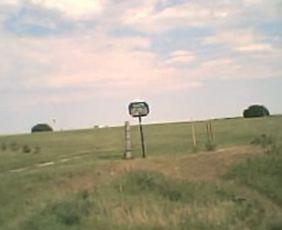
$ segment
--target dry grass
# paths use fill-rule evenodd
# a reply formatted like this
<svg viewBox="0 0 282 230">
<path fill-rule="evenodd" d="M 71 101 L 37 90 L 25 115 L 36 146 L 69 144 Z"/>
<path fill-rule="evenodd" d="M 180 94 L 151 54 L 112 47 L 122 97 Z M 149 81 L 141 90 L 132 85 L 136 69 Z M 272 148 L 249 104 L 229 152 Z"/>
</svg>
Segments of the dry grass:
<svg viewBox="0 0 282 230">
<path fill-rule="evenodd" d="M 76 175 L 77 174 L 72 175 L 57 182 L 55 190 L 65 193 L 72 192 L 77 192 L 83 190 L 90 191 L 102 185 L 109 184 L 126 173 L 143 170 L 144 171 L 156 171 L 172 178 L 181 179 L 192 181 L 208 181 L 216 179 L 225 173 L 233 165 L 247 158 L 263 154 L 263 150 L 261 148 L 252 146 L 241 146 L 235 147 L 221 149 L 211 152 L 203 152 L 192 155 L 174 157 L 169 155 L 150 157 L 144 160 L 142 159 L 138 159 L 105 163 L 90 171 L 85 171 L 84 173 Z"/>
<path fill-rule="evenodd" d="M 235 147 L 221 149 L 211 152 L 203 152 L 192 155 L 182 156 L 172 156 L 170 155 L 150 157 L 144 160 L 140 159 L 130 160 L 119 162 L 115 164 L 112 163 L 104 166 L 102 169 L 98 169 L 105 173 L 106 171 L 110 176 L 114 177 L 118 176 L 125 172 L 138 171 L 138 170 L 157 171 L 174 178 L 196 181 L 203 180 L 201 181 L 213 180 L 224 174 L 231 166 L 247 158 L 263 154 L 263 150 L 261 148 L 252 146 L 241 146 Z"/>
</svg>

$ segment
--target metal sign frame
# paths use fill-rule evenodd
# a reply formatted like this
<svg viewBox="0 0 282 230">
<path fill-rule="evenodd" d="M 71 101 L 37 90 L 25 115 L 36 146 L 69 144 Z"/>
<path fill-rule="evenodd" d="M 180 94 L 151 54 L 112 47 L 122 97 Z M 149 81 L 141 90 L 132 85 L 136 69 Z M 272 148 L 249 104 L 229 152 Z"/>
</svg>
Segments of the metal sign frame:
<svg viewBox="0 0 282 230">
<path fill-rule="evenodd" d="M 150 111 L 149 109 L 149 105 L 145 102 L 133 102 L 129 104 L 129 114 L 133 117 L 143 117 L 148 115 Z"/>
<path fill-rule="evenodd" d="M 146 102 L 142 101 L 138 102 L 133 102 L 129 104 L 129 114 L 133 117 L 138 117 L 139 123 L 140 134 L 141 138 L 142 150 L 142 157 L 144 158 L 146 157 L 146 153 L 144 136 L 142 122 L 142 117 L 143 117 L 147 116 L 150 112 L 149 106 Z"/>
</svg>

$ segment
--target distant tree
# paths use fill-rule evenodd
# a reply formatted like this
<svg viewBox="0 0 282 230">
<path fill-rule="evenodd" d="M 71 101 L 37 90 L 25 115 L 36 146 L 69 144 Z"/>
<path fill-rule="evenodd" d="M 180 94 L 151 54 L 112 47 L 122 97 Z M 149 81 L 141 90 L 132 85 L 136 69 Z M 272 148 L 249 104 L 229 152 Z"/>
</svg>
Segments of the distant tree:
<svg viewBox="0 0 282 230">
<path fill-rule="evenodd" d="M 244 118 L 248 118 L 259 117 L 269 116 L 270 115 L 269 111 L 265 106 L 261 105 L 252 105 L 247 108 L 249 109 L 244 110 L 243 115 Z"/>
<path fill-rule="evenodd" d="M 31 131 L 32 133 L 37 132 L 48 132 L 53 131 L 52 127 L 47 124 L 39 124 L 35 125 L 34 127 L 32 127 Z"/>
</svg>

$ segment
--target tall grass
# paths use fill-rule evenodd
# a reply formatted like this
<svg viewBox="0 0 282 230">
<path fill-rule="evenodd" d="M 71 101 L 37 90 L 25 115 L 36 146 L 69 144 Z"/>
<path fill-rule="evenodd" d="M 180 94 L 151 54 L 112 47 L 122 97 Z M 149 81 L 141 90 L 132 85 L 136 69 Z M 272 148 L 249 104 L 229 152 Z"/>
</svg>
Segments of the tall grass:
<svg viewBox="0 0 282 230">
<path fill-rule="evenodd" d="M 120 163 L 123 152 L 123 128 L 116 128 L 72 131 L 68 132 L 1 137 L 0 142 L 4 143 L 0 148 L 0 229 L 7 230 L 22 229 L 26 230 L 81 229 L 116 229 L 120 230 L 139 229 L 256 229 L 281 229 L 282 225 L 281 196 L 282 177 L 281 172 L 282 159 L 281 154 L 281 138 L 277 137 L 275 142 L 267 140 L 268 137 L 278 134 L 282 128 L 282 117 L 272 117 L 260 119 L 238 119 L 218 120 L 214 122 L 216 133 L 216 142 L 218 148 L 236 145 L 248 144 L 255 139 L 260 146 L 265 140 L 265 155 L 257 158 L 252 158 L 232 168 L 225 177 L 207 181 L 193 182 L 166 176 L 158 172 L 146 171 L 131 171 L 115 177 L 110 174 L 111 168 Z M 150 161 L 151 156 L 178 155 L 190 154 L 192 145 L 191 124 L 187 123 L 144 125 L 149 157 L 143 162 Z M 195 123 L 199 151 L 205 149 L 206 134 L 204 121 Z M 132 131 L 133 139 L 133 155 L 137 158 L 140 154 L 139 134 L 137 127 L 133 127 Z M 10 144 L 14 142 L 21 146 L 27 145 L 33 150 L 25 154 L 20 151 L 12 151 Z M 36 164 L 48 161 L 56 161 L 55 165 L 45 168 L 31 167 Z M 18 173 L 9 170 L 26 167 L 29 169 Z M 79 156 L 75 160 L 63 161 L 60 160 Z M 41 154 L 35 154 L 35 146 L 40 146 L 36 152 Z"/>
<path fill-rule="evenodd" d="M 243 163 L 236 166 L 224 177 L 228 179 L 233 179 L 260 192 L 271 199 L 276 203 L 282 207 L 282 144 L 281 139 L 276 142 L 272 139 L 263 135 L 259 137 L 255 138 L 255 143 L 260 144 L 266 149 L 266 153 L 264 156 L 258 157 L 254 159 L 250 159 Z"/>
<path fill-rule="evenodd" d="M 269 212 L 265 206 L 258 200 L 250 197 L 242 201 L 235 198 L 241 193 L 235 183 L 207 182 L 186 182 L 179 180 L 172 180 L 159 173 L 144 171 L 135 171 L 137 172 L 128 173 L 112 184 L 103 186 L 96 190 L 89 193 L 81 192 L 64 200 L 59 200 L 53 203 L 47 205 L 41 210 L 35 212 L 24 224 L 24 228 L 29 230 L 42 229 L 46 230 L 53 229 L 143 229 L 268 229 L 279 222 L 278 216 L 274 212 Z"/>
</svg>

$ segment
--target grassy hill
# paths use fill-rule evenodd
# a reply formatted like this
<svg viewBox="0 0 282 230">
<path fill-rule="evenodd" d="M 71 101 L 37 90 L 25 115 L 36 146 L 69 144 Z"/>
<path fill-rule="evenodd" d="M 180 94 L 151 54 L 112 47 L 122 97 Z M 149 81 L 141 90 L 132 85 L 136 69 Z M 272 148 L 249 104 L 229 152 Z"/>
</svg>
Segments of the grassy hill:
<svg viewBox="0 0 282 230">
<path fill-rule="evenodd" d="M 124 148 L 124 138 L 123 127 L 70 131 L 66 132 L 44 133 L 0 137 L 0 229 L 106 229 L 282 229 L 282 151 L 282 115 L 273 117 L 254 119 L 228 119 L 214 120 L 216 150 L 207 152 L 205 146 L 207 142 L 206 121 L 194 122 L 198 144 L 198 152 L 192 147 L 191 123 L 175 123 L 148 125 L 144 127 L 148 154 L 148 159 L 141 159 L 138 127 L 132 127 L 133 147 L 134 160 L 122 160 Z"/>
</svg>

